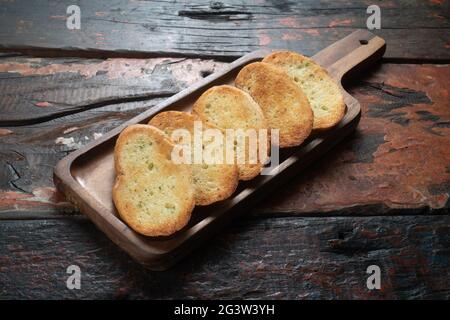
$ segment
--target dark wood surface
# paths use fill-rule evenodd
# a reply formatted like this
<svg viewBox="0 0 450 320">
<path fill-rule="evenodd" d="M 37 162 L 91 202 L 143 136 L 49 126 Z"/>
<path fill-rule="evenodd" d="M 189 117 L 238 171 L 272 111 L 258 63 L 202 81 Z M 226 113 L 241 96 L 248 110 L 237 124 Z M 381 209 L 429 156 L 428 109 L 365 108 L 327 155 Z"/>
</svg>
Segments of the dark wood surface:
<svg viewBox="0 0 450 320">
<path fill-rule="evenodd" d="M 81 30 L 70 30 L 66 28 L 66 9 L 73 1 L 51 0 L 40 4 L 38 11 L 26 1 L 14 0 L 2 3 L 0 38 L 0 47 L 14 51 L 28 49 L 35 53 L 44 52 L 51 48 L 63 49 L 69 52 L 82 52 L 91 56 L 114 56 L 118 55 L 139 56 L 165 56 L 220 57 L 232 60 L 244 54 L 264 47 L 293 49 L 311 55 L 317 52 L 359 28 L 366 28 L 366 9 L 371 4 L 378 4 L 382 11 L 381 30 L 375 32 L 391 44 L 387 48 L 386 57 L 395 59 L 406 58 L 440 60 L 449 60 L 449 2 L 444 0 L 380 1 L 371 2 L 356 0 L 319 1 L 315 0 L 285 1 L 259 0 L 245 1 L 197 1 L 193 3 L 182 1 L 143 1 L 121 0 L 107 3 L 87 0 L 77 2 L 81 10 Z"/>
<path fill-rule="evenodd" d="M 448 267 L 450 240 L 450 216 L 426 215 L 401 217 L 341 217 L 309 218 L 287 217 L 272 219 L 243 219 L 234 223 L 202 248 L 173 268 L 164 272 L 150 272 L 132 260 L 99 232 L 87 218 L 40 220 L 13 220 L 0 222 L 0 240 L 4 247 L 0 261 L 0 293 L 3 298 L 95 298 L 101 299 L 128 298 L 179 299 L 183 298 L 204 299 L 218 298 L 279 299 L 392 299 L 433 298 L 448 299 L 450 295 L 450 280 Z M 381 268 L 382 290 L 368 291 L 366 285 L 366 268 L 374 263 Z M 81 290 L 68 290 L 65 286 L 67 277 L 66 268 L 72 264 L 78 265 L 82 269 Z"/>
<path fill-rule="evenodd" d="M 0 47 L 9 49 L 0 58 L 0 298 L 374 298 L 450 298 L 450 220 L 450 153 L 449 64 L 448 1 L 382 1 L 382 30 L 375 31 L 387 40 L 387 59 L 345 87 L 362 103 L 363 115 L 357 132 L 325 157 L 260 203 L 194 254 L 169 271 L 161 273 L 146 271 L 113 244 L 55 190 L 52 180 L 53 165 L 65 155 L 214 71 L 246 52 L 265 46 L 294 49 L 310 55 L 365 24 L 367 3 L 360 1 L 265 3 L 243 6 L 230 1 L 208 10 L 209 2 L 195 7 L 167 2 L 117 2 L 107 7 L 94 1 L 80 3 L 87 29 L 68 33 L 64 20 L 66 4 L 60 1 L 35 7 L 16 0 L 3 3 L 0 13 Z M 83 271 L 82 290 L 69 290 L 65 287 L 66 267 L 77 263 Z M 378 264 L 382 271 L 382 291 L 368 291 L 365 285 L 367 265 Z"/>
</svg>

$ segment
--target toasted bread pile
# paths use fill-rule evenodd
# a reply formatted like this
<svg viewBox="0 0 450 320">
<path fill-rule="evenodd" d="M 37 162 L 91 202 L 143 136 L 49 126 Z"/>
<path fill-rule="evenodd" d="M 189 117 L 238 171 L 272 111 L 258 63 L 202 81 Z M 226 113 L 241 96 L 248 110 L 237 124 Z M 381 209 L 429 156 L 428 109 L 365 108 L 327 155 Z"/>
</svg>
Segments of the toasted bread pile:
<svg viewBox="0 0 450 320">
<path fill-rule="evenodd" d="M 113 200 L 121 218 L 135 231 L 146 236 L 168 236 L 185 227 L 189 221 L 195 205 L 203 206 L 222 201 L 232 196 L 240 180 L 250 180 L 259 175 L 267 159 L 270 148 L 270 136 L 259 136 L 258 153 L 266 155 L 254 161 L 250 157 L 230 159 L 233 162 L 209 163 L 205 160 L 194 161 L 198 145 L 188 138 L 194 136 L 194 126 L 200 125 L 202 135 L 200 148 L 208 148 L 208 132 L 227 133 L 230 129 L 238 132 L 230 143 L 248 150 L 250 142 L 245 134 L 246 130 L 277 130 L 280 148 L 299 146 L 310 136 L 311 132 L 329 129 L 338 124 L 345 114 L 345 104 L 340 88 L 323 68 L 310 59 L 294 52 L 280 51 L 269 55 L 260 62 L 251 63 L 241 69 L 235 80 L 235 87 L 227 85 L 214 86 L 203 93 L 194 104 L 192 112 L 166 111 L 155 115 L 147 125 L 141 124 L 128 126 L 119 136 L 114 150 L 116 181 L 113 191 Z M 179 163 L 172 158 L 176 152 L 193 162 Z M 221 148 L 230 141 L 222 141 Z"/>
</svg>

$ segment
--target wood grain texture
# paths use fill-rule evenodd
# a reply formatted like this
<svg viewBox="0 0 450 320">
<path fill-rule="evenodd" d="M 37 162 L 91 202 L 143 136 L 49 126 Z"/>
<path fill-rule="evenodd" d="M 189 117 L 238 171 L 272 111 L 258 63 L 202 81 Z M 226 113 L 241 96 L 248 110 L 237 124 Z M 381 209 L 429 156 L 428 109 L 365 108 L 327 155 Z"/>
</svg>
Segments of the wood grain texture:
<svg viewBox="0 0 450 320">
<path fill-rule="evenodd" d="M 19 211 L 26 216 L 39 216 L 43 212 L 50 210 L 57 215 L 75 211 L 55 190 L 52 179 L 53 168 L 59 160 L 70 152 L 91 141 L 136 115 L 155 105 L 206 76 L 220 69 L 225 64 L 211 60 L 158 58 L 145 60 L 139 59 L 86 60 L 75 58 L 65 58 L 43 59 L 21 57 L 0 59 L 0 123 L 10 125 L 0 129 L 0 184 L 2 209 Z M 28 123 L 37 123 L 32 125 L 10 127 Z"/>
<path fill-rule="evenodd" d="M 251 211 L 255 214 L 307 215 L 314 214 L 362 214 L 369 215 L 379 211 L 388 214 L 405 212 L 428 213 L 434 210 L 447 212 L 450 205 L 450 158 L 448 146 L 450 142 L 450 113 L 448 107 L 448 87 L 450 66 L 446 65 L 407 65 L 383 64 L 349 87 L 352 94 L 362 103 L 363 115 L 358 131 L 348 140 L 300 176 L 294 178 L 291 184 L 276 193 Z M 76 113 L 38 124 L 13 127 L 3 127 L 0 131 L 0 191 L 0 219 L 54 215 L 75 212 L 55 190 L 51 178 L 54 165 L 69 152 L 108 131 L 163 99 L 155 98 L 143 101 L 113 104 Z M 187 86 L 186 76 L 165 74 L 163 77 L 173 84 L 173 88 Z M 192 70 L 204 70 L 196 65 L 196 61 L 190 61 Z M 102 85 L 106 88 L 110 82 L 105 79 Z M 106 92 L 101 99 L 111 100 Z M 25 109 L 24 117 L 32 112 Z M 44 95 L 41 100 L 48 101 Z M 196 75 L 202 77 L 200 71 Z"/>
<path fill-rule="evenodd" d="M 123 103 L 134 102 L 144 105 L 159 98 L 166 98 L 171 96 L 207 75 L 217 71 L 224 64 L 210 60 L 175 58 L 131 59 L 106 59 L 52 58 L 46 59 L 22 57 L 0 59 L 0 126 L 19 125 L 40 122 L 85 110 Z"/>
<path fill-rule="evenodd" d="M 81 11 L 81 30 L 70 30 L 66 28 L 66 8 L 74 2 L 52 0 L 34 6 L 23 0 L 3 2 L 0 14 L 0 48 L 13 51 L 30 50 L 35 54 L 48 54 L 53 49 L 65 51 L 70 54 L 97 56 L 126 56 L 183 55 L 232 59 L 263 47 L 294 49 L 306 55 L 311 55 L 349 34 L 356 28 L 366 28 L 367 6 L 374 3 L 360 0 L 318 1 L 313 0 L 287 1 L 256 0 L 243 3 L 237 0 L 217 1 L 198 1 L 194 4 L 178 1 L 141 1 L 121 0 L 106 4 L 99 1 L 77 1 Z M 447 1 L 408 1 L 395 0 L 386 2 L 376 2 L 381 8 L 381 30 L 374 31 L 388 43 L 385 58 L 447 60 L 450 56 L 448 29 L 449 21 Z"/>
<path fill-rule="evenodd" d="M 0 263 L 0 298 L 33 299 L 89 298 L 104 299 L 175 299 L 179 298 L 198 299 L 258 298 L 281 299 L 450 299 L 450 276 L 448 267 L 450 256 L 450 216 L 414 216 L 409 217 L 363 217 L 250 219 L 236 221 L 232 226 L 209 242 L 200 252 L 196 252 L 171 270 L 164 272 L 149 272 L 134 262 L 113 244 L 85 218 L 18 221 L 0 221 Z M 82 270 L 81 290 L 67 290 L 66 285 L 66 268 L 73 264 L 78 265 Z M 374 264 L 381 268 L 381 290 L 369 291 L 366 286 L 366 268 Z"/>
<path fill-rule="evenodd" d="M 450 298 L 449 266 L 450 258 L 450 154 L 450 112 L 448 106 L 449 65 L 407 65 L 383 64 L 359 81 L 349 84 L 351 93 L 362 103 L 363 115 L 358 132 L 327 156 L 262 203 L 175 268 L 163 273 L 149 272 L 133 261 L 82 216 L 55 190 L 51 177 L 55 163 L 67 154 L 223 66 L 218 60 L 230 61 L 243 54 L 263 47 L 292 49 L 310 55 L 359 28 L 365 28 L 367 1 L 354 0 L 322 1 L 307 0 L 295 1 L 197 1 L 195 5 L 184 2 L 119 0 L 108 4 L 98 1 L 77 1 L 82 11 L 82 30 L 66 29 L 66 7 L 74 2 L 53 0 L 37 5 L 21 0 L 2 1 L 0 13 L 0 70 L 0 248 L 0 299 L 59 298 L 175 298 L 370 299 Z M 450 52 L 448 1 L 393 1 L 375 3 L 382 8 L 382 29 L 374 32 L 388 40 L 387 61 L 448 63 Z M 382 291 L 368 291 L 366 287 L 366 267 L 372 264 L 380 265 L 382 273 Z M 66 289 L 66 268 L 73 263 L 82 268 L 82 291 Z M 28 53 L 46 58 L 29 58 L 23 54 Z"/>
</svg>

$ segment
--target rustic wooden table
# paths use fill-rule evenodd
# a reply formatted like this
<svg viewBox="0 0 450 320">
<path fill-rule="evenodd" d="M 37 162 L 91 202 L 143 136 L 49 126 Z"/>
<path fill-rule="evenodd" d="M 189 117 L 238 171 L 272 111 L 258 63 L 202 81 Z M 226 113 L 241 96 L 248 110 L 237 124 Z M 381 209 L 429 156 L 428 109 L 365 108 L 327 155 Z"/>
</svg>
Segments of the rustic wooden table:
<svg viewBox="0 0 450 320">
<path fill-rule="evenodd" d="M 414 1 L 271 1 L 267 0 L 210 2 L 198 1 L 194 4 L 159 1 L 77 1 L 82 13 L 80 30 L 68 30 L 66 9 L 73 1 L 49 1 L 37 4 L 16 0 L 2 1 L 0 13 L 0 268 L 0 298 L 222 298 L 317 299 L 450 298 L 450 117 L 449 94 L 450 70 L 449 2 L 444 0 Z M 381 30 L 373 31 L 387 41 L 387 49 L 384 60 L 361 77 L 345 85 L 362 104 L 363 114 L 358 131 L 303 173 L 259 204 L 178 265 L 166 272 L 149 272 L 130 259 L 66 201 L 54 188 L 52 174 L 55 163 L 67 154 L 225 65 L 245 53 L 264 47 L 292 49 L 310 55 L 366 24 L 366 8 L 373 2 L 381 7 Z M 80 266 L 82 274 L 80 291 L 66 288 L 67 267 L 72 264 Z M 367 290 L 368 265 L 378 265 L 381 270 L 381 290 Z"/>
</svg>

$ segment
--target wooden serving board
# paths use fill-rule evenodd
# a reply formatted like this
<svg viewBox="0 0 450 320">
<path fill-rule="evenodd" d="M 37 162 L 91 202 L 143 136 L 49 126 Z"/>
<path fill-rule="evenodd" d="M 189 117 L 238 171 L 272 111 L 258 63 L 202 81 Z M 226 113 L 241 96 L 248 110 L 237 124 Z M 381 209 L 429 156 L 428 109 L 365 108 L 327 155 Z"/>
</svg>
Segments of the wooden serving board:
<svg viewBox="0 0 450 320">
<path fill-rule="evenodd" d="M 158 112 L 169 110 L 189 111 L 194 101 L 211 86 L 225 84 L 233 84 L 235 77 L 242 67 L 250 63 L 261 60 L 270 51 L 257 51 L 246 55 L 230 64 L 225 70 L 211 75 L 187 89 L 179 93 L 118 127 L 94 142 L 70 154 L 58 163 L 54 172 L 55 186 L 65 194 L 68 199 L 84 213 L 114 242 L 138 261 L 153 270 L 165 270 L 205 241 L 227 222 L 273 190 L 282 183 L 299 172 L 330 149 L 356 128 L 360 118 L 360 104 L 341 87 L 347 108 L 345 116 L 339 124 L 331 130 L 321 133 L 315 133 L 299 147 L 280 150 L 280 164 L 276 175 L 259 176 L 250 181 L 240 183 L 234 195 L 226 200 L 206 207 L 195 207 L 190 223 L 183 229 L 169 237 L 145 237 L 135 232 L 120 219 L 112 201 L 112 189 L 115 179 L 113 152 L 116 139 L 121 131 L 128 125 L 139 123 L 146 123 Z M 316 54 L 312 58 L 328 70 L 331 75 L 340 85 L 344 76 L 360 71 L 383 56 L 385 49 L 385 41 L 366 30 L 358 30 Z"/>
</svg>

